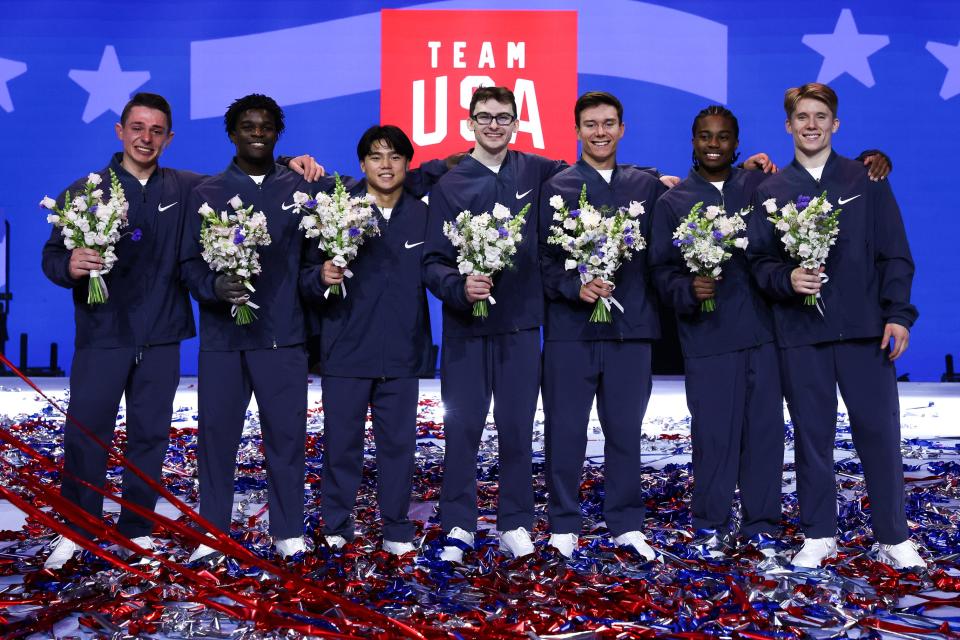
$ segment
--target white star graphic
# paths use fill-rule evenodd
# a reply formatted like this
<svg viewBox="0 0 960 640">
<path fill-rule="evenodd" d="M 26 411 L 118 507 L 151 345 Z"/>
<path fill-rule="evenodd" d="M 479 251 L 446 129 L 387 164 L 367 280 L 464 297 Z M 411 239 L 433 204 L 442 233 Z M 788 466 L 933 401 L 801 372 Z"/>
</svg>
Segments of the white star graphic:
<svg viewBox="0 0 960 640">
<path fill-rule="evenodd" d="M 889 44 L 889 36 L 883 35 L 859 34 L 850 9 L 842 9 L 833 34 L 808 34 L 803 36 L 802 42 L 822 55 L 824 59 L 816 81 L 827 84 L 844 73 L 848 73 L 867 87 L 872 87 L 875 82 L 868 60 L 869 56 Z"/>
<path fill-rule="evenodd" d="M 106 45 L 97 71 L 71 69 L 68 76 L 89 93 L 88 99 L 82 117 L 83 122 L 88 123 L 109 110 L 120 115 L 132 92 L 149 80 L 151 74 L 147 71 L 122 71 L 115 49 L 112 45 Z"/>
<path fill-rule="evenodd" d="M 926 49 L 942 63 L 946 66 L 948 70 L 939 94 L 942 99 L 946 100 L 960 94 L 960 43 L 956 46 L 931 41 L 926 43 Z"/>
<path fill-rule="evenodd" d="M 27 66 L 25 63 L 0 57 L 0 108 L 7 112 L 12 112 L 14 109 L 12 100 L 6 83 L 10 80 L 26 72 Z"/>
</svg>

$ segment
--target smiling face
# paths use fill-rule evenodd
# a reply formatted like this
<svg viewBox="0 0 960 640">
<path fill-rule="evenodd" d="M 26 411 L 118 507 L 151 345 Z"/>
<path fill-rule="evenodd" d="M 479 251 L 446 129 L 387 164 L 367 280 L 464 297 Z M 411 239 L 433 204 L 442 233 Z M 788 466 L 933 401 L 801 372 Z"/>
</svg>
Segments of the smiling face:
<svg viewBox="0 0 960 640">
<path fill-rule="evenodd" d="M 252 175 L 265 173 L 266 169 L 273 164 L 274 150 L 278 137 L 276 126 L 273 116 L 266 109 L 250 109 L 241 113 L 237 121 L 235 130 L 230 133 L 230 138 L 236 147 L 236 155 L 238 164 L 246 172 Z"/>
<path fill-rule="evenodd" d="M 406 176 L 408 162 L 406 158 L 398 152 L 384 140 L 378 140 L 372 144 L 369 151 L 360 164 L 361 171 L 365 174 L 369 191 L 375 195 L 390 195 L 402 189 Z"/>
<path fill-rule="evenodd" d="M 623 137 L 625 128 L 618 116 L 617 110 L 614 106 L 607 104 L 602 104 L 583 109 L 580 113 L 576 129 L 577 134 L 582 146 L 582 154 L 585 161 L 596 169 L 613 169 L 616 163 L 616 151 L 619 141 Z"/>
<path fill-rule="evenodd" d="M 786 122 L 786 130 L 792 134 L 797 158 L 801 160 L 807 159 L 819 165 L 824 164 L 831 150 L 832 136 L 837 130 L 839 126 L 839 121 L 826 103 L 812 98 L 803 98 L 797 102 L 790 116 Z"/>
<path fill-rule="evenodd" d="M 123 166 L 133 174 L 139 177 L 151 174 L 157 164 L 159 157 L 174 135 L 169 130 L 167 116 L 162 111 L 144 106 L 134 106 L 129 111 L 125 122 L 115 124 L 115 131 L 123 146 Z"/>
<path fill-rule="evenodd" d="M 694 155 L 699 165 L 698 172 L 707 179 L 714 181 L 726 179 L 733 162 L 738 143 L 733 123 L 728 117 L 720 115 L 706 115 L 697 120 L 692 142 L 694 151 Z"/>
<path fill-rule="evenodd" d="M 511 104 L 489 99 L 479 102 L 475 105 L 471 117 L 484 112 L 494 117 L 489 124 L 483 125 L 479 124 L 471 118 L 468 122 L 469 129 L 474 132 L 477 144 L 488 154 L 495 156 L 506 150 L 518 126 L 518 121 L 514 119 L 509 125 L 497 124 L 496 117 L 501 114 L 516 115 Z"/>
</svg>

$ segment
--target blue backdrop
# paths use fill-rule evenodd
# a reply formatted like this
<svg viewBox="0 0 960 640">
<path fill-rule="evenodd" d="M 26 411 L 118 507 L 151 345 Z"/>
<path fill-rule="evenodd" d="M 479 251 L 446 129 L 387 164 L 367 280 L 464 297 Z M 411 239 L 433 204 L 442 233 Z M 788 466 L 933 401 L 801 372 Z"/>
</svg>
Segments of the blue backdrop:
<svg viewBox="0 0 960 640">
<path fill-rule="evenodd" d="M 229 99 L 255 90 L 276 96 L 288 112 L 288 130 L 278 148 L 281 153 L 310 152 L 332 170 L 356 174 L 355 143 L 362 131 L 379 120 L 379 8 L 463 8 L 574 9 L 579 11 L 579 90 L 610 90 L 625 102 L 627 133 L 621 145 L 620 161 L 657 165 L 665 172 L 684 176 L 689 167 L 691 118 L 711 102 L 725 102 L 740 118 L 742 151 L 766 150 L 781 164 L 791 160 L 791 143 L 783 128 L 782 95 L 785 88 L 816 79 L 828 82 L 839 92 L 841 129 L 833 139 L 837 150 L 850 156 L 867 147 L 881 147 L 896 161 L 892 182 L 904 215 L 917 266 L 913 298 L 922 313 L 899 369 L 915 380 L 937 379 L 943 370 L 943 354 L 958 351 L 960 307 L 957 258 L 960 218 L 953 211 L 948 165 L 960 142 L 955 126 L 960 115 L 960 3 L 952 1 L 883 2 L 864 0 L 841 2 L 678 1 L 658 4 L 620 0 L 377 2 L 370 0 L 328 2 L 299 0 L 147 2 L 4 2 L 0 28 L 0 126 L 7 137 L 0 154 L 0 208 L 10 222 L 12 313 L 8 323 L 11 337 L 30 332 L 30 363 L 45 363 L 50 341 L 61 343 L 61 363 L 70 364 L 73 330 L 70 296 L 43 278 L 39 251 L 50 230 L 37 204 L 44 194 L 55 195 L 75 178 L 102 167 L 119 145 L 112 128 L 129 93 L 139 90 L 163 93 L 173 105 L 175 138 L 161 163 L 208 173 L 222 170 L 233 152 L 219 119 Z M 217 54 L 231 50 L 276 63 L 266 74 L 255 64 L 235 68 Z M 184 346 L 183 373 L 196 372 L 196 340 Z M 17 344 L 8 344 L 8 354 L 16 362 Z M 540 105 L 569 112 L 573 105 Z"/>
</svg>

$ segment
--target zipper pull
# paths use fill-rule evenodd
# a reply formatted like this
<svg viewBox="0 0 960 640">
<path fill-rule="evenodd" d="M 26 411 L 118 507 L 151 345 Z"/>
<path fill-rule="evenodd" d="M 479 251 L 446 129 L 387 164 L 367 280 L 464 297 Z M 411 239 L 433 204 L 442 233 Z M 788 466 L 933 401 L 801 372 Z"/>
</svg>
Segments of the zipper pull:
<svg viewBox="0 0 960 640">
<path fill-rule="evenodd" d="M 278 347 L 276 338 L 273 339 L 272 347 L 275 351 Z"/>
</svg>

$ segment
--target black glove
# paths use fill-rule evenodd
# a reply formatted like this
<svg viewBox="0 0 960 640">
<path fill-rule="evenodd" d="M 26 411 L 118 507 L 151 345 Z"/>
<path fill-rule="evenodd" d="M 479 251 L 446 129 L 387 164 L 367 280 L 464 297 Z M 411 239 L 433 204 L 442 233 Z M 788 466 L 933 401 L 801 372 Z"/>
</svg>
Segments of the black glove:
<svg viewBox="0 0 960 640">
<path fill-rule="evenodd" d="M 243 284 L 243 280 L 240 276 L 222 274 L 216 277 L 214 285 L 216 295 L 219 299 L 232 304 L 239 304 L 244 297 L 248 296 L 249 292 Z"/>
</svg>

